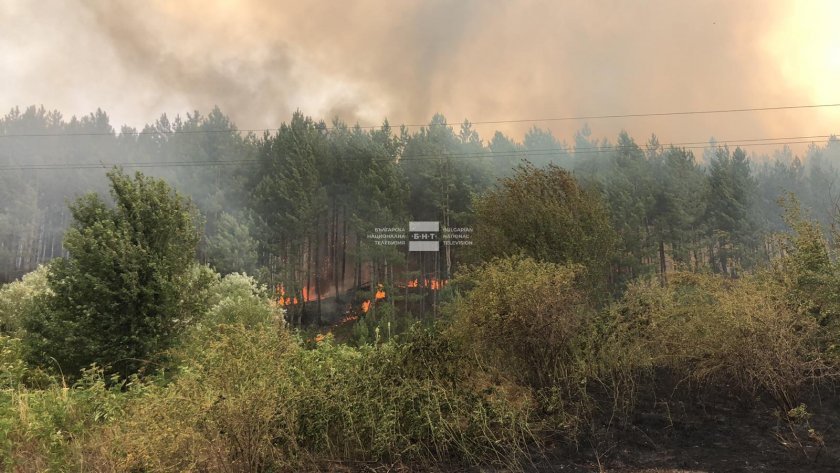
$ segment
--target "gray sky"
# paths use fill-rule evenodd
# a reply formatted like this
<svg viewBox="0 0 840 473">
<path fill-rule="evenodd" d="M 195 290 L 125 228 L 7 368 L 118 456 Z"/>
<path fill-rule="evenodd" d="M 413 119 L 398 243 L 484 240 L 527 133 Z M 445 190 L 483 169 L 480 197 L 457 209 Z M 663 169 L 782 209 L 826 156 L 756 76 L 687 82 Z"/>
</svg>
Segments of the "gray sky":
<svg viewBox="0 0 840 473">
<path fill-rule="evenodd" d="M 109 113 L 116 128 L 125 123 L 138 127 L 165 112 L 171 116 L 197 109 L 205 113 L 216 104 L 242 128 L 276 127 L 296 109 L 327 120 L 336 115 L 349 122 L 375 126 L 386 116 L 393 123 L 426 123 L 435 112 L 443 112 L 452 123 L 468 118 L 477 121 L 829 103 L 840 103 L 840 27 L 840 2 L 825 1 L 599 0 L 565 1 L 508 0 L 406 1 L 222 1 L 0 0 L 0 111 L 35 104 L 62 111 L 66 116 L 86 114 L 100 107 Z M 818 135 L 838 132 L 840 108 L 703 116 L 589 121 L 595 135 L 613 138 L 622 127 L 642 142 L 654 131 L 666 142 Z M 529 125 L 485 125 L 478 129 L 486 140 L 496 128 L 520 138 Z M 568 141 L 583 122 L 540 123 Z"/>
</svg>

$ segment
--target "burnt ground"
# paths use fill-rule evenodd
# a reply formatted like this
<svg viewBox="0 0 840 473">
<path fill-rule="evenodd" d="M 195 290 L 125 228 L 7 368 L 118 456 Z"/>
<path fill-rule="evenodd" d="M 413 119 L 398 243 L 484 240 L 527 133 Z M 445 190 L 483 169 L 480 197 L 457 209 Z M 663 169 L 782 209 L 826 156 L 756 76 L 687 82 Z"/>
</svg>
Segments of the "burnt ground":
<svg viewBox="0 0 840 473">
<path fill-rule="evenodd" d="M 560 441 L 547 446 L 542 455 L 534 455 L 535 463 L 524 470 L 529 473 L 573 473 L 596 472 L 629 473 L 784 473 L 793 472 L 840 473 L 840 395 L 823 393 L 823 398 L 812 397 L 807 405 L 813 415 L 808 426 L 801 424 L 792 427 L 778 420 L 767 403 L 747 408 L 730 404 L 723 407 L 695 405 L 688 407 L 683 402 L 657 403 L 639 409 L 628 427 L 604 429 L 597 444 L 584 442 L 574 451 Z M 438 473 L 502 473 L 501 469 L 467 468 L 445 465 L 421 468 L 404 465 L 331 465 L 323 470 L 338 472 L 401 473 L 419 471 Z M 808 437 L 809 425 L 821 435 L 823 446 Z M 800 443 L 795 440 L 793 432 L 799 437 Z"/>
<path fill-rule="evenodd" d="M 840 473 L 840 393 L 824 392 L 804 400 L 808 410 L 812 415 L 808 423 L 789 424 L 775 415 L 773 404 L 765 401 L 746 406 L 718 394 L 714 404 L 673 400 L 641 402 L 631 422 L 623 427 L 602 427 L 598 442 L 583 442 L 574 450 L 561 440 L 547 444 L 541 453 L 532 455 L 535 461 L 524 470 L 529 473 L 573 473 L 596 472 L 629 473 L 786 473 L 791 472 Z M 443 464 L 423 467 L 400 464 L 349 464 L 338 462 L 323 466 L 322 471 L 338 472 L 401 473 L 420 471 L 435 473 L 500 473 L 507 470 L 488 468 L 467 468 Z M 820 436 L 819 441 L 808 434 L 810 427 Z"/>
<path fill-rule="evenodd" d="M 768 403 L 745 407 L 730 403 L 713 406 L 693 405 L 687 408 L 685 402 L 654 403 L 640 409 L 629 426 L 605 430 L 601 441 L 581 444 L 575 452 L 561 447 L 549 448 L 545 458 L 528 470 L 535 472 L 576 472 L 605 471 L 626 473 L 663 472 L 840 472 L 840 397 L 835 393 L 824 393 L 819 397 L 815 394 L 805 403 L 812 416 L 808 422 L 799 422 L 793 425 L 780 421 Z M 814 429 L 815 436 L 810 435 L 809 428 Z"/>
</svg>

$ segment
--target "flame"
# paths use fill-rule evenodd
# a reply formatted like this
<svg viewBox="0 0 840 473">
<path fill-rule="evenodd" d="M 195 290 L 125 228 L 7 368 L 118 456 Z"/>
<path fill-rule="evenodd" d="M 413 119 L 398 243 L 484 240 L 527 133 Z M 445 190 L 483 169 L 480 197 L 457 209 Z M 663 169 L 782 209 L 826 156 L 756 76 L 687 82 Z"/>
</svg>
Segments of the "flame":
<svg viewBox="0 0 840 473">
<path fill-rule="evenodd" d="M 431 288 L 433 290 L 439 290 L 443 288 L 449 281 L 445 279 L 427 278 L 422 280 L 418 279 L 409 280 L 404 287 L 412 288 L 425 287 Z"/>
<path fill-rule="evenodd" d="M 309 302 L 314 301 L 320 299 L 320 297 L 316 294 L 310 294 L 308 287 L 304 287 L 303 290 L 303 296 L 302 300 L 306 302 Z"/>
<path fill-rule="evenodd" d="M 386 293 L 382 285 L 380 284 L 377 289 L 374 295 L 374 301 L 382 300 L 386 298 Z M 362 302 L 361 309 L 363 313 L 367 313 L 369 311 L 371 304 L 371 300 L 368 299 Z"/>
<path fill-rule="evenodd" d="M 277 284 L 275 288 L 275 295 L 278 296 L 278 304 L 282 306 L 289 305 L 289 298 L 285 297 L 285 287 L 281 284 Z"/>
<path fill-rule="evenodd" d="M 278 284 L 275 288 L 275 293 L 278 297 L 277 300 L 279 305 L 283 306 L 294 305 L 298 304 L 301 301 L 310 302 L 318 299 L 318 295 L 310 295 L 307 287 L 304 287 L 302 291 L 302 297 L 299 299 L 297 295 L 291 296 L 287 296 L 284 286 L 282 284 Z"/>
</svg>

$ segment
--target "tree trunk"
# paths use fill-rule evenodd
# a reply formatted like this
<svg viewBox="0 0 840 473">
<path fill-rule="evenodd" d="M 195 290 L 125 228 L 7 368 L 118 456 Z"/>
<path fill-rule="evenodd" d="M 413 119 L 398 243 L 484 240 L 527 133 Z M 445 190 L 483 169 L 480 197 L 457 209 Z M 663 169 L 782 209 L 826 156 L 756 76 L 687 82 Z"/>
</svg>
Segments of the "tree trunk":
<svg viewBox="0 0 840 473">
<path fill-rule="evenodd" d="M 335 197 L 333 198 L 333 213 L 332 236 L 332 240 L 331 244 L 332 248 L 331 255 L 331 262 L 330 266 L 332 270 L 336 304 L 339 302 L 339 282 L 338 259 L 338 214 L 336 206 Z"/>
<path fill-rule="evenodd" d="M 346 271 L 347 249 L 347 229 L 346 210 L 346 206 L 342 205 L 342 240 L 341 259 L 342 257 L 341 266 L 341 281 L 342 285 L 346 282 Z"/>
<path fill-rule="evenodd" d="M 660 278 L 660 284 L 664 287 L 667 282 L 666 275 L 666 269 L 665 250 L 664 243 L 663 239 L 659 239 L 659 246 Z"/>
<path fill-rule="evenodd" d="M 321 247 L 320 229 L 317 228 L 321 218 L 316 219 L 315 244 L 314 263 L 315 267 L 314 275 L 315 273 L 315 286 L 316 308 L 316 320 L 319 325 L 321 324 L 321 290 L 320 286 L 321 276 L 321 259 L 320 255 Z M 311 298 L 311 291 L 310 296 Z"/>
</svg>

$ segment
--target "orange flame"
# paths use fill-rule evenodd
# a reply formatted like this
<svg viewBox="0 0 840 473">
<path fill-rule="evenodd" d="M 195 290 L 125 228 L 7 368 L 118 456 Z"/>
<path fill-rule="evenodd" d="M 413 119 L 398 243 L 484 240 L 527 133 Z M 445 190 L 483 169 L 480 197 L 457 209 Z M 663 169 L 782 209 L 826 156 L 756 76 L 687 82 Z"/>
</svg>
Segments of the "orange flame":
<svg viewBox="0 0 840 473">
<path fill-rule="evenodd" d="M 299 299 L 297 295 L 293 296 L 287 296 L 284 286 L 282 284 L 278 284 L 275 288 L 275 293 L 278 297 L 277 301 L 281 306 L 296 305 L 301 301 L 310 302 L 318 299 L 318 295 L 311 295 L 307 287 L 304 287 L 302 291 L 302 297 Z"/>
<path fill-rule="evenodd" d="M 362 303 L 361 308 L 361 309 L 363 313 L 367 313 L 369 310 L 371 303 L 371 301 L 370 300 L 366 300 Z"/>
<path fill-rule="evenodd" d="M 278 303 L 282 306 L 289 305 L 289 298 L 285 297 L 285 290 L 283 284 L 278 284 L 275 288 L 275 293 L 278 297 Z"/>
<path fill-rule="evenodd" d="M 418 279 L 414 279 L 407 282 L 406 285 L 409 288 L 428 287 L 434 290 L 439 290 L 443 288 L 449 281 L 445 279 L 427 278 L 422 280 Z"/>
<path fill-rule="evenodd" d="M 319 298 L 317 294 L 310 294 L 309 288 L 304 286 L 303 291 L 303 296 L 302 300 L 308 302 L 317 300 Z"/>
</svg>

